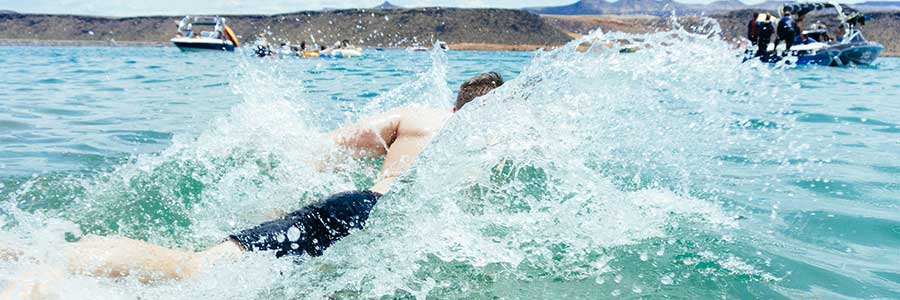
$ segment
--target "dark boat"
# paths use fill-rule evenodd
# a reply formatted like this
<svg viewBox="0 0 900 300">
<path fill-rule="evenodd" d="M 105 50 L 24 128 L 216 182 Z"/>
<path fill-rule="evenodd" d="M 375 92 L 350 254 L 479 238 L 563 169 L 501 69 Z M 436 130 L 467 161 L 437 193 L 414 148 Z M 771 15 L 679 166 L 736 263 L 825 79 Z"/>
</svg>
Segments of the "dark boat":
<svg viewBox="0 0 900 300">
<path fill-rule="evenodd" d="M 808 2 L 784 5 L 779 11 L 783 16 L 787 11 L 794 15 L 803 16 L 813 11 L 828 9 L 834 9 L 840 22 L 842 35 L 835 41 L 828 40 L 827 35 L 824 29 L 815 29 L 802 32 L 808 37 L 817 37 L 815 42 L 795 45 L 788 51 L 784 51 L 783 46 L 776 49 L 772 44 L 767 45 L 770 53 L 781 53 L 781 55 L 769 55 L 761 57 L 764 61 L 773 62 L 784 60 L 789 64 L 804 65 L 841 66 L 850 65 L 870 65 L 876 60 L 883 50 L 881 43 L 866 41 L 859 27 L 865 24 L 866 16 L 846 5 L 831 1 L 826 2 Z M 747 53 L 756 53 L 750 49 Z"/>
</svg>

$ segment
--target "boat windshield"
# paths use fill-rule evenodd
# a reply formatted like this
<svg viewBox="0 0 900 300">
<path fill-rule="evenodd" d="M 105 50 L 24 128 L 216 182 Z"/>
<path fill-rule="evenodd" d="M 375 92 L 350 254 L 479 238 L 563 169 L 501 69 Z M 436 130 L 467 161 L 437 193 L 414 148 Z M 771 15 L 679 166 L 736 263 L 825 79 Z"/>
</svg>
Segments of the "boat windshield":
<svg viewBox="0 0 900 300">
<path fill-rule="evenodd" d="M 221 38 L 221 33 L 216 31 L 202 31 L 200 36 L 204 38 L 208 38 L 217 39 Z"/>
</svg>

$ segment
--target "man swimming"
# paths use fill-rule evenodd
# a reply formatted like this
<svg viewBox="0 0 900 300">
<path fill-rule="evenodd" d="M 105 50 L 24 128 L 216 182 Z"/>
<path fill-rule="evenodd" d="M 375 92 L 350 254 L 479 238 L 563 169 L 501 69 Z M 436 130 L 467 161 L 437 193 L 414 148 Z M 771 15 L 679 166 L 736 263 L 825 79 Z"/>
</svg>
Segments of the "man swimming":
<svg viewBox="0 0 900 300">
<path fill-rule="evenodd" d="M 69 272 L 104 277 L 118 277 L 133 276 L 143 282 L 186 279 L 195 275 L 208 266 L 228 257 L 235 257 L 243 251 L 270 251 L 276 256 L 319 256 L 331 245 L 347 235 L 354 229 L 362 229 L 369 214 L 379 198 L 387 192 L 396 178 L 410 168 L 437 132 L 442 129 L 451 115 L 473 100 L 502 85 L 504 81 L 495 71 L 474 76 L 461 85 L 455 104 L 451 111 L 419 107 L 395 109 L 382 114 L 362 119 L 356 123 L 339 128 L 329 135 L 335 144 L 349 150 L 354 157 L 384 157 L 384 162 L 374 185 L 369 190 L 338 193 L 280 218 L 230 235 L 223 243 L 199 252 L 171 249 L 133 239 L 90 236 L 63 246 Z M 0 299 L 19 299 L 42 291 L 41 280 L 14 282 L 0 295 Z M 16 253 L 0 249 L 0 258 L 15 259 Z M 36 274 L 32 276 L 62 276 L 59 274 Z"/>
</svg>

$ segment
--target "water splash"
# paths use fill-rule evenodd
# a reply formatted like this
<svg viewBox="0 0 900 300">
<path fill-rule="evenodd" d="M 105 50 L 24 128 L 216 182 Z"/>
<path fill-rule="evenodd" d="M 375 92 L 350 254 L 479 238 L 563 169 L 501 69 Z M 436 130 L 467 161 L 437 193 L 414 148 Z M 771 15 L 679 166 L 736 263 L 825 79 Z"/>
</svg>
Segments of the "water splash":
<svg viewBox="0 0 900 300">
<path fill-rule="evenodd" d="M 417 163 L 380 202 L 365 230 L 354 233 L 324 255 L 297 265 L 254 253 L 234 264 L 222 265 L 192 281 L 151 286 L 72 277 L 75 282 L 88 282 L 83 292 L 71 296 L 88 298 L 94 290 L 112 290 L 113 297 L 225 299 L 239 297 L 302 299 L 405 297 L 418 298 L 514 298 L 524 290 L 534 297 L 568 295 L 572 298 L 594 298 L 598 295 L 671 293 L 698 296 L 697 286 L 717 286 L 717 278 L 733 278 L 760 289 L 778 276 L 759 270 L 757 260 L 723 251 L 733 242 L 730 233 L 741 230 L 738 216 L 725 209 L 728 185 L 740 184 L 719 169 L 723 156 L 784 161 L 803 151 L 782 133 L 793 122 L 784 107 L 792 100 L 792 87 L 779 80 L 756 80 L 782 77 L 781 71 L 755 63 L 740 64 L 740 55 L 715 34 L 677 30 L 641 35 L 596 32 L 554 51 L 540 52 L 517 78 L 458 112 Z M 142 156 L 96 178 L 71 178 L 69 184 L 80 192 L 47 218 L 24 213 L 12 219 L 47 224 L 59 219 L 70 220 L 61 231 L 125 235 L 171 246 L 198 249 L 214 244 L 228 233 L 271 217 L 271 211 L 295 209 L 329 193 L 367 187 L 377 168 L 377 162 L 337 160 L 338 167 L 320 171 L 316 164 L 333 148 L 323 141 L 320 119 L 327 113 L 318 99 L 311 99 L 273 64 L 244 63 L 231 83 L 244 100 L 197 137 L 177 136 L 171 147 L 159 154 Z M 443 52 L 433 51 L 431 68 L 416 79 L 380 96 L 356 114 L 361 115 L 410 104 L 448 106 L 452 94 L 447 85 L 447 59 Z M 29 249 L 48 251 L 62 239 L 60 229 L 17 225 L 3 233 L 28 241 L 27 234 L 49 233 L 49 241 L 30 243 Z M 581 43 L 591 43 L 586 52 L 577 50 Z M 22 196 L 32 188 L 22 187 Z"/>
<path fill-rule="evenodd" d="M 349 293 L 350 297 L 394 296 L 483 298 L 511 296 L 502 286 L 541 286 L 556 281 L 577 282 L 614 273 L 617 283 L 628 282 L 635 294 L 644 293 L 645 287 L 674 271 L 688 281 L 696 265 L 704 265 L 701 277 L 736 276 L 762 281 L 776 279 L 737 257 L 694 254 L 722 247 L 714 242 L 694 246 L 697 235 L 729 242 L 723 234 L 738 226 L 734 216 L 721 211 L 717 197 L 707 194 L 729 180 L 715 171 L 722 153 L 751 154 L 759 140 L 778 137 L 779 128 L 763 129 L 741 125 L 760 118 L 789 125 L 790 119 L 780 117 L 790 99 L 779 101 L 768 95 L 765 104 L 757 104 L 759 94 L 776 93 L 778 84 L 746 79 L 747 71 L 772 76 L 772 71 L 755 65 L 740 65 L 738 56 L 725 41 L 681 31 L 637 36 L 595 33 L 552 52 L 540 53 L 519 77 L 459 112 L 393 192 L 380 202 L 366 230 L 350 237 L 317 260 L 306 263 L 291 282 L 307 282 L 300 294 L 312 299 Z M 660 255 L 654 262 L 629 264 L 629 253 L 649 246 Z M 566 293 L 565 285 L 546 286 L 540 295 L 551 296 Z M 691 260 L 673 268 L 660 266 L 667 261 Z M 594 45 L 583 54 L 576 49 L 584 41 Z M 622 48 L 641 45 L 637 53 L 624 54 Z M 587 285 L 584 289 L 596 291 L 598 287 Z M 676 249 L 666 256 L 665 247 Z M 647 262 L 646 255 L 635 255 Z"/>
<path fill-rule="evenodd" d="M 393 108 L 405 106 L 412 104 L 428 106 L 438 108 L 444 108 L 448 106 L 452 93 L 446 84 L 447 80 L 448 66 L 447 57 L 444 51 L 440 50 L 440 41 L 436 41 L 433 46 L 434 51 L 430 51 L 431 65 L 427 72 L 419 74 L 415 80 L 405 83 L 374 99 L 366 105 L 362 112 L 365 115 L 371 115 L 384 112 Z"/>
</svg>

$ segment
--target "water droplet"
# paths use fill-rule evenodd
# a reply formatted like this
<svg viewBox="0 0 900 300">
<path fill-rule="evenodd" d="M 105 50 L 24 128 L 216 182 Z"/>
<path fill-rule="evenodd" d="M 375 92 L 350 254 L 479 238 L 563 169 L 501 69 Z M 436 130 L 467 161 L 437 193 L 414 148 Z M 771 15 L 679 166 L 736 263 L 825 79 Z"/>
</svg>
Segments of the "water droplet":
<svg viewBox="0 0 900 300">
<path fill-rule="evenodd" d="M 674 283 L 673 278 L 669 275 L 665 275 L 660 278 L 660 282 L 664 285 L 670 285 Z"/>
<path fill-rule="evenodd" d="M 648 260 L 648 256 L 647 253 L 643 252 L 640 255 L 640 260 L 642 261 L 646 261 Z"/>
<path fill-rule="evenodd" d="M 295 226 L 291 226 L 288 230 L 287 232 L 287 236 L 290 241 L 298 241 L 300 238 L 301 234 L 300 230 L 296 227 Z"/>
<path fill-rule="evenodd" d="M 620 295 L 621 295 L 621 291 L 618 289 L 613 290 L 610 294 L 611 296 L 616 297 Z"/>
<path fill-rule="evenodd" d="M 291 243 L 291 248 L 295 250 L 298 249 L 299 249 L 299 244 L 295 243 Z"/>
<path fill-rule="evenodd" d="M 633 286 L 632 291 L 632 292 L 637 294 L 642 293 L 642 288 L 641 288 L 638 286 Z"/>
</svg>

